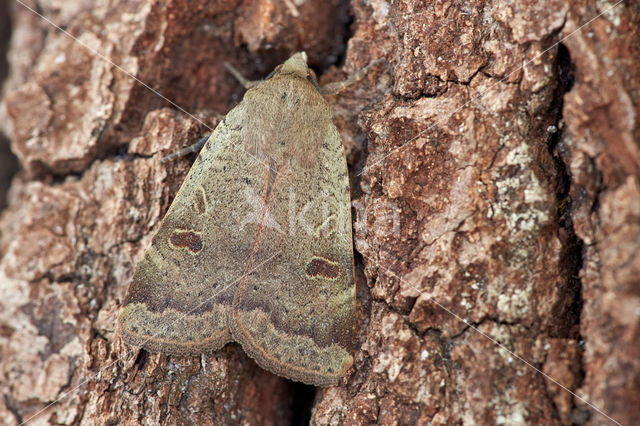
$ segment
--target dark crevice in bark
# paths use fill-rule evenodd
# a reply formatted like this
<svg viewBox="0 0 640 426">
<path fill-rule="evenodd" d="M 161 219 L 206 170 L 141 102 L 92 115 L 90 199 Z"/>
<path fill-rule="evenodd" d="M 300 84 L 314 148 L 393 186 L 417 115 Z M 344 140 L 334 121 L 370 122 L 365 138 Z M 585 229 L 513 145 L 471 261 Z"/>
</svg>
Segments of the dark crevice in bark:
<svg viewBox="0 0 640 426">
<path fill-rule="evenodd" d="M 11 181 L 19 169 L 19 163 L 17 158 L 10 149 L 10 141 L 4 137 L 4 135 L 0 134 L 0 213 L 8 204 L 7 196 Z"/>
<path fill-rule="evenodd" d="M 143 370 L 147 361 L 149 357 L 149 353 L 144 349 L 140 349 L 134 362 L 134 365 L 137 365 L 137 369 L 139 370 Z"/>
<path fill-rule="evenodd" d="M 291 424 L 297 426 L 307 425 L 310 423 L 313 404 L 316 394 L 316 389 L 315 387 L 298 382 L 289 381 L 292 398 L 291 411 Z"/>
<path fill-rule="evenodd" d="M 572 88 L 574 83 L 574 72 L 573 65 L 568 48 L 561 43 L 558 47 L 557 62 L 557 86 L 555 94 L 555 106 L 556 110 L 555 131 L 550 139 L 549 150 L 553 159 L 557 175 L 557 184 L 556 191 L 558 223 L 560 227 L 566 234 L 561 262 L 561 266 L 566 279 L 565 288 L 567 304 L 558 308 L 559 313 L 566 323 L 564 326 L 558 325 L 558 329 L 552 331 L 552 336 L 579 341 L 583 340 L 580 334 L 580 320 L 583 307 L 582 288 L 580 273 L 583 267 L 584 243 L 576 234 L 573 226 L 571 190 L 573 182 L 569 166 L 570 152 L 563 138 L 562 125 L 563 121 L 562 117 L 564 97 Z M 585 377 L 584 365 L 580 365 L 576 389 L 580 387 Z M 553 404 L 556 411 L 558 407 Z"/>
<path fill-rule="evenodd" d="M 50 186 L 64 185 L 68 179 L 73 178 L 80 182 L 83 178 L 85 173 L 91 169 L 95 164 L 109 160 L 116 162 L 124 161 L 130 163 L 137 159 L 150 159 L 156 157 L 161 158 L 159 151 L 149 155 L 137 153 L 132 154 L 128 152 L 129 144 L 118 146 L 114 146 L 100 155 L 96 155 L 81 171 L 72 171 L 58 172 L 47 164 L 40 162 L 34 162 L 31 166 L 31 170 L 27 180 L 32 181 L 39 181 Z M 196 157 L 190 154 L 184 157 Z"/>
<path fill-rule="evenodd" d="M 10 6 L 10 2 L 3 2 L 0 5 L 0 52 L 4 53 L 0 56 L 0 88 L 7 75 L 8 69 L 8 60 L 6 54 L 8 51 L 8 47 L 12 29 L 12 24 Z"/>
<path fill-rule="evenodd" d="M 23 415 L 20 404 L 15 401 L 14 399 L 7 395 L 4 399 L 5 404 L 9 411 L 14 415 L 16 420 L 17 420 L 18 424 L 22 424 L 24 419 L 23 420 Z"/>
<path fill-rule="evenodd" d="M 18 170 L 19 164 L 17 159 L 10 149 L 9 141 L 4 135 L 0 133 L 0 212 L 8 205 L 7 194 L 12 178 Z M 0 5 L 0 52 L 3 52 L 0 56 L 0 87 L 1 89 L 8 72 L 8 63 L 6 54 L 8 51 L 8 47 L 11 36 L 12 25 L 10 8 L 12 2 L 2 2 Z"/>
<path fill-rule="evenodd" d="M 561 337 L 572 338 L 578 338 L 578 332 L 580 316 L 582 309 L 581 284 L 579 273 L 582 268 L 582 262 L 584 244 L 582 240 L 578 238 L 573 227 L 571 201 L 570 193 L 572 182 L 571 172 L 568 168 L 568 154 L 567 147 L 562 137 L 562 112 L 564 95 L 572 89 L 574 79 L 571 59 L 568 49 L 563 44 L 559 44 L 557 62 L 558 84 L 555 95 L 556 120 L 554 125 L 557 130 L 552 134 L 549 146 L 556 170 L 557 178 L 556 197 L 558 201 L 557 212 L 560 227 L 565 231 L 567 236 L 564 249 L 562 263 L 567 281 L 566 285 L 567 297 L 571 304 L 564 312 L 566 320 L 570 322 L 571 326 L 564 330 Z"/>
<path fill-rule="evenodd" d="M 350 2 L 344 2 L 346 3 L 344 7 L 345 12 L 344 15 L 339 17 L 342 21 L 343 32 L 342 35 L 342 39 L 340 43 L 340 47 L 336 47 L 336 53 L 333 58 L 329 58 L 331 64 L 337 66 L 342 67 L 345 61 L 348 42 L 353 36 L 355 32 L 353 14 L 351 9 Z"/>
</svg>

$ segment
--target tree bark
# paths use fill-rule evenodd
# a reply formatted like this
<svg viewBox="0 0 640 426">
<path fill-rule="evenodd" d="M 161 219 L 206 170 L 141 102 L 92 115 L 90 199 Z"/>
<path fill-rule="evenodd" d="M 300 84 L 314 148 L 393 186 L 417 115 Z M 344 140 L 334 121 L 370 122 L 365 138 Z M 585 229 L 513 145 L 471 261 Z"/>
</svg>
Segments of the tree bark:
<svg viewBox="0 0 640 426">
<path fill-rule="evenodd" d="M 409 424 L 629 424 L 640 416 L 640 131 L 640 6 L 632 2 L 545 1 L 541 2 L 364 1 L 222 0 L 124 0 L 70 2 L 23 0 L 13 3 L 11 43 L 0 120 L 21 166 L 0 221 L 0 413 L 5 423 L 72 424 L 218 424 L 222 423 Z M 358 294 L 357 342 L 352 369 L 341 385 L 323 390 L 297 384 L 263 371 L 233 343 L 216 353 L 187 357 L 168 356 L 127 347 L 115 334 L 117 313 L 136 265 L 190 167 L 193 156 L 161 164 L 159 158 L 199 139 L 241 98 L 243 90 L 223 68 L 225 60 L 258 80 L 298 49 L 306 51 L 323 84 L 343 79 L 377 58 L 387 59 L 359 82 L 330 98 L 347 155 L 351 173 Z"/>
</svg>

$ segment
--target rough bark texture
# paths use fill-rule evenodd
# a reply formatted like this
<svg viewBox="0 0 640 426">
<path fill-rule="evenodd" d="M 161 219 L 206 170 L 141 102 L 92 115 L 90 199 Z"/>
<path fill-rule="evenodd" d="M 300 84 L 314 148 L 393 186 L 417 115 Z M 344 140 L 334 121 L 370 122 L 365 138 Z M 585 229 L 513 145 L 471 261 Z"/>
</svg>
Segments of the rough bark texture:
<svg viewBox="0 0 640 426">
<path fill-rule="evenodd" d="M 76 42 L 19 4 L 14 4 L 12 37 L 0 121 L 23 168 L 10 190 L 9 205 L 0 218 L 0 419 L 8 425 L 30 420 L 39 424 L 186 423 L 293 423 L 310 418 L 316 424 L 496 424 L 610 424 L 613 419 L 627 425 L 640 417 L 640 153 L 640 6 L 633 2 L 547 1 L 351 1 L 351 25 L 346 2 L 265 0 L 111 0 L 106 2 L 33 0 L 27 4 L 78 38 Z M 376 58 L 387 58 L 362 81 L 332 98 L 352 172 L 356 246 L 360 271 L 357 360 L 344 385 L 318 391 L 312 404 L 313 391 L 262 371 L 233 343 L 217 354 L 189 357 L 169 357 L 128 348 L 115 335 L 115 318 L 135 266 L 187 172 L 193 157 L 160 164 L 158 158 L 198 139 L 243 93 L 222 65 L 227 60 L 253 78 L 260 78 L 295 50 L 306 50 L 325 83 L 339 80 Z M 200 119 L 202 125 L 85 47 L 93 49 Z M 344 58 L 343 69 L 330 67 Z"/>
</svg>

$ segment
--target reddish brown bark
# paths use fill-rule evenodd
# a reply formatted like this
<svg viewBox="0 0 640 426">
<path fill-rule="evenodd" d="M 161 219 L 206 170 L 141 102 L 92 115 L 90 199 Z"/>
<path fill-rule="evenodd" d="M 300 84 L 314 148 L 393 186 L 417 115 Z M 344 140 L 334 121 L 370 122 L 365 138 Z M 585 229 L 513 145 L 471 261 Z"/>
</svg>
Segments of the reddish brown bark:
<svg viewBox="0 0 640 426">
<path fill-rule="evenodd" d="M 42 423 L 287 423 L 309 414 L 316 424 L 499 423 L 592 424 L 629 423 L 640 416 L 640 314 L 640 132 L 637 123 L 640 110 L 639 7 L 628 3 L 549 0 L 545 2 L 481 2 L 353 1 L 350 39 L 346 3 L 278 1 L 172 1 L 49 2 L 27 3 L 78 39 L 74 41 L 16 3 L 1 121 L 22 166 L 0 221 L 0 415 L 9 425 L 37 417 Z M 354 368 L 342 386 L 319 391 L 311 408 L 299 407 L 301 392 L 313 391 L 261 370 L 234 344 L 213 355 L 174 357 L 132 351 L 115 336 L 115 317 L 135 266 L 189 168 L 192 157 L 159 164 L 158 158 L 198 139 L 243 93 L 222 65 L 227 60 L 257 79 L 295 50 L 306 50 L 325 83 L 342 79 L 376 58 L 386 58 L 386 65 L 374 69 L 364 80 L 331 98 L 352 171 L 359 277 L 358 341 Z M 198 118 L 185 114 L 80 43 L 100 53 Z M 331 67 L 345 53 L 343 69 Z"/>
</svg>

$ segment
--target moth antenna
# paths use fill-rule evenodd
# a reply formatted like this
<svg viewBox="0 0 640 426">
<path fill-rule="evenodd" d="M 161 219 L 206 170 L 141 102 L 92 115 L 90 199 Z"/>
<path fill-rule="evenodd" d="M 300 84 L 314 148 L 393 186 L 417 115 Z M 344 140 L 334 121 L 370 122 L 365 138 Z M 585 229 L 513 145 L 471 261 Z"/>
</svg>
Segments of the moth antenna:
<svg viewBox="0 0 640 426">
<path fill-rule="evenodd" d="M 165 156 L 160 160 L 161 163 L 168 162 L 180 157 L 183 157 L 194 152 L 199 152 L 208 140 L 211 135 L 207 135 L 198 140 L 197 142 Z"/>
<path fill-rule="evenodd" d="M 354 83 L 360 80 L 368 72 L 374 67 L 379 64 L 386 62 L 386 58 L 380 58 L 376 60 L 371 62 L 367 65 L 359 70 L 344 81 L 336 82 L 329 83 L 321 88 L 320 92 L 324 95 L 335 94 L 339 92 Z"/>
<path fill-rule="evenodd" d="M 285 5 L 286 5 L 290 12 L 293 17 L 297 18 L 301 15 L 300 14 L 296 6 L 292 2 L 291 0 L 284 0 Z"/>
<path fill-rule="evenodd" d="M 262 81 L 260 80 L 249 80 L 243 76 L 241 72 L 239 71 L 229 63 L 225 61 L 224 66 L 243 87 L 247 90 L 255 86 Z"/>
</svg>

